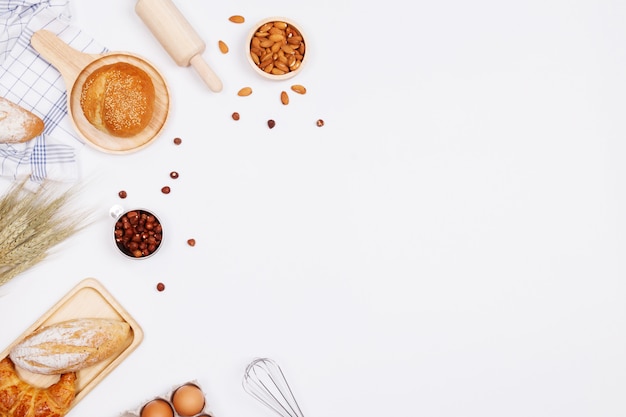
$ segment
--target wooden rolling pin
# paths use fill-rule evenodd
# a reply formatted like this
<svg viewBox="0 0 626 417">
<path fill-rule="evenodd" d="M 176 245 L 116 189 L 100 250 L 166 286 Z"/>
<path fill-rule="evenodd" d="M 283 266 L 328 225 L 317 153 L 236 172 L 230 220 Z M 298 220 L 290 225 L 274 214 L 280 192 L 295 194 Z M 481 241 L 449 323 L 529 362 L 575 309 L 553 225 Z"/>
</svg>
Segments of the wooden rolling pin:
<svg viewBox="0 0 626 417">
<path fill-rule="evenodd" d="M 173 58 L 177 65 L 185 67 L 191 65 L 197 72 L 212 91 L 217 92 L 222 91 L 222 82 L 202 57 L 206 47 L 205 43 L 171 0 L 138 0 L 135 7 L 135 11 L 168 53 Z"/>
</svg>

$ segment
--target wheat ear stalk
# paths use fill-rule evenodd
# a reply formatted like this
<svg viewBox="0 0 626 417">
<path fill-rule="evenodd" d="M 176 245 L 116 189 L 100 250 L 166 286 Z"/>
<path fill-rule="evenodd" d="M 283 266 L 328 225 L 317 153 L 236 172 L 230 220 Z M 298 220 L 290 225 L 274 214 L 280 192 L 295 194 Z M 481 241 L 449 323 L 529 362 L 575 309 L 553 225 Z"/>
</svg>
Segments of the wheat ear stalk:
<svg viewBox="0 0 626 417">
<path fill-rule="evenodd" d="M 51 183 L 44 183 L 33 191 L 26 189 L 26 180 L 15 183 L 0 201 L 0 285 L 4 284 L 16 276 L 45 259 L 50 249 L 68 238 L 88 225 L 88 215 L 84 212 L 68 212 L 68 205 L 77 191 L 76 187 L 63 190 Z"/>
</svg>

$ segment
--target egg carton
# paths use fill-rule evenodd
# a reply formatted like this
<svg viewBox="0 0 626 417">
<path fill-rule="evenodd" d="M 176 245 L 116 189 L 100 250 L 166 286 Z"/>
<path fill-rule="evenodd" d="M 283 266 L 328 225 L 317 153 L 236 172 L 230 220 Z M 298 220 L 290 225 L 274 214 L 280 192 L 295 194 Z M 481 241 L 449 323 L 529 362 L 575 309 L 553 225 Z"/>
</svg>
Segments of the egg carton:
<svg viewBox="0 0 626 417">
<path fill-rule="evenodd" d="M 209 409 L 207 405 L 206 396 L 200 385 L 195 379 L 172 387 L 169 391 L 162 395 L 156 396 L 143 402 L 136 408 L 123 413 L 118 417 L 214 417 L 214 415 Z M 200 402 L 202 403 L 200 408 Z"/>
</svg>

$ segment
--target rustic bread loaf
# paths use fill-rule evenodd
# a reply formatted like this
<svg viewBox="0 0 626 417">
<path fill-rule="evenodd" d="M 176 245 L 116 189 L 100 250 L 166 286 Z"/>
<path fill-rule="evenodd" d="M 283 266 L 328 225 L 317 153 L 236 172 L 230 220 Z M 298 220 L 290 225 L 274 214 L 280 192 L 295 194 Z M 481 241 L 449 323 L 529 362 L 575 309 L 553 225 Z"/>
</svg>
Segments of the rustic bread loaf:
<svg viewBox="0 0 626 417">
<path fill-rule="evenodd" d="M 155 94 L 155 88 L 149 75 L 144 70 L 124 61 L 100 67 L 87 77 L 81 89 L 80 104 L 86 119 L 99 130 L 117 137 L 131 137 L 141 132 L 149 123 L 154 112 Z"/>
<path fill-rule="evenodd" d="M 34 373 L 51 375 L 78 371 L 118 354 L 130 344 L 132 337 L 132 331 L 129 324 L 124 321 L 98 318 L 82 318 L 60 322 L 41 328 L 25 338 L 11 349 L 9 356 L 16 366 Z"/>
<path fill-rule="evenodd" d="M 29 141 L 43 132 L 44 128 L 44 121 L 31 112 L 5 98 L 0 97 L 0 143 L 17 143 Z"/>
</svg>

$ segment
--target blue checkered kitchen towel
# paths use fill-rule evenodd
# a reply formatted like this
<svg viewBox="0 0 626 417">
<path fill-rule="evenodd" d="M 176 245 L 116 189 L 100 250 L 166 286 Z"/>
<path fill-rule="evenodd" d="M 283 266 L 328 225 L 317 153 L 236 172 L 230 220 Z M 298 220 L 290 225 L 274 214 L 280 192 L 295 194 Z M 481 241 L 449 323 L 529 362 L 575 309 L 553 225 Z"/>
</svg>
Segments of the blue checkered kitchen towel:
<svg viewBox="0 0 626 417">
<path fill-rule="evenodd" d="M 84 146 L 83 140 L 77 135 L 68 116 L 66 86 L 59 72 L 39 55 L 30 45 L 30 38 L 36 30 L 45 29 L 54 33 L 75 49 L 89 53 L 102 53 L 108 51 L 78 28 L 70 24 L 71 16 L 68 0 L 50 0 L 46 1 L 28 0 L 0 0 L 0 95 L 41 117 L 45 125 L 44 132 L 33 140 L 17 144 L 0 144 L 0 176 L 14 179 L 29 176 L 31 181 L 41 182 L 45 179 L 67 182 L 72 182 L 78 179 L 78 166 L 77 155 Z"/>
</svg>

